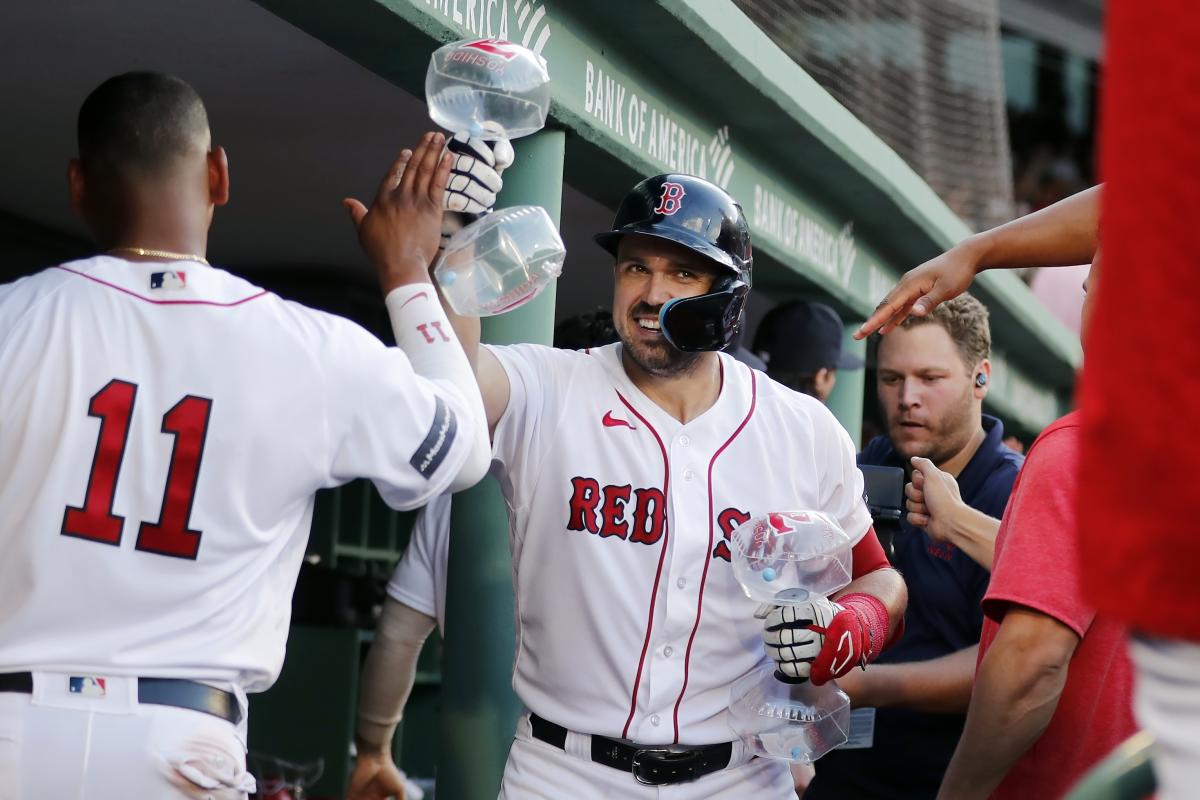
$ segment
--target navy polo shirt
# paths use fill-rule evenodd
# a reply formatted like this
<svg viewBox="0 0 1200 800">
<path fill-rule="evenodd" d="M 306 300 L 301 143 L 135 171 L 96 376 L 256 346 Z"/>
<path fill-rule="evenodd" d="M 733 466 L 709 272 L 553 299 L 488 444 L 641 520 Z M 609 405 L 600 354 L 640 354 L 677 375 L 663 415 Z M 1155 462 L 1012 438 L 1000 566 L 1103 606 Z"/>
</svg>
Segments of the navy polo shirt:
<svg viewBox="0 0 1200 800">
<path fill-rule="evenodd" d="M 877 709 L 873 748 L 833 751 L 816 763 L 816 776 L 805 795 L 805 800 L 869 799 L 910 800 L 935 797 L 965 723 L 965 715 L 924 713 L 898 709 Z M 983 619 L 981 604 L 991 574 L 953 545 L 935 543 L 923 529 L 912 526 L 904 518 L 894 541 L 894 564 L 905 577 L 909 595 L 903 639 L 876 659 L 879 664 L 926 660 L 946 655 L 979 643 Z M 984 441 L 957 479 L 965 503 L 997 519 L 1002 516 L 1023 457 L 1005 446 L 1002 422 L 983 414 Z M 885 435 L 873 439 L 858 457 L 858 464 L 903 467 L 903 460 Z"/>
</svg>

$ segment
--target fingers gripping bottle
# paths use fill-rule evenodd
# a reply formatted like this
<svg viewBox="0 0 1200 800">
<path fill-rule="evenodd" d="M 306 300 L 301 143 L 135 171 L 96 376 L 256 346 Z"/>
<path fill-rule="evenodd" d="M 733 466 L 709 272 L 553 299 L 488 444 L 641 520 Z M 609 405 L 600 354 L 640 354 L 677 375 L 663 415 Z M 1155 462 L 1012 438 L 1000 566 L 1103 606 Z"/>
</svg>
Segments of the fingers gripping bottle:
<svg viewBox="0 0 1200 800">
<path fill-rule="evenodd" d="M 851 582 L 852 545 L 838 524 L 820 511 L 795 511 L 768 514 L 751 519 L 732 532 L 730 545 L 734 574 L 746 595 L 757 602 L 774 605 L 802 605 L 814 595 L 827 596 Z M 786 683 L 774 677 L 774 663 L 770 661 L 737 681 L 732 687 L 730 708 L 733 727 L 750 751 L 760 756 L 809 764 L 848 740 L 850 717 L 850 699 L 833 682 L 819 687 L 808 682 Z"/>
<path fill-rule="evenodd" d="M 550 105 L 550 82 L 545 60 L 526 48 L 500 39 L 477 39 L 450 43 L 434 51 L 426 77 L 426 96 L 432 121 L 449 130 L 485 140 L 510 139 L 535 133 L 544 126 Z M 452 234 L 434 268 L 434 276 L 447 300 L 457 313 L 468 316 L 490 316 L 510 311 L 530 301 L 560 274 L 566 251 L 554 223 L 544 209 L 538 206 L 515 206 L 485 215 Z"/>
</svg>

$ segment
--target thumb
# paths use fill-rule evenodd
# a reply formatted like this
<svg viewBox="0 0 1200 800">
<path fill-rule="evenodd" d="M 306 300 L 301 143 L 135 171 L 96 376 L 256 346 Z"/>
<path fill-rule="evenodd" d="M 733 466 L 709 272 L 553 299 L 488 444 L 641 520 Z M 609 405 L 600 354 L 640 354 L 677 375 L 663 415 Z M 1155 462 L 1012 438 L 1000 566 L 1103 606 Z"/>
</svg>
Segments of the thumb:
<svg viewBox="0 0 1200 800">
<path fill-rule="evenodd" d="M 937 468 L 932 461 L 925 457 L 914 456 L 911 460 L 914 470 L 914 482 L 917 475 L 920 474 L 921 478 L 924 479 L 931 475 L 936 474 Z"/>
<path fill-rule="evenodd" d="M 345 198 L 342 202 L 344 207 L 347 209 L 356 228 L 361 225 L 363 219 L 366 215 L 368 211 L 364 204 L 356 199 L 350 198 Z"/>
</svg>

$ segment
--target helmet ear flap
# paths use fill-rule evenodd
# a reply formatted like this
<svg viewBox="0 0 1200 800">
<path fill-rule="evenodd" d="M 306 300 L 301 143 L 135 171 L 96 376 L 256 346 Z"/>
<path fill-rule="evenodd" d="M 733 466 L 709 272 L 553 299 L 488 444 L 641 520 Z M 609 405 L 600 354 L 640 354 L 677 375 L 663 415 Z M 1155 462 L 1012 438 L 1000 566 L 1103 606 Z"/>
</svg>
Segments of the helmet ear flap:
<svg viewBox="0 0 1200 800">
<path fill-rule="evenodd" d="M 666 302 L 659 313 L 660 326 L 664 336 L 671 345 L 684 352 L 720 351 L 731 343 L 740 329 L 742 315 L 749 286 L 737 277 L 730 275 L 719 278 L 709 293 L 687 298 L 675 298 Z"/>
</svg>

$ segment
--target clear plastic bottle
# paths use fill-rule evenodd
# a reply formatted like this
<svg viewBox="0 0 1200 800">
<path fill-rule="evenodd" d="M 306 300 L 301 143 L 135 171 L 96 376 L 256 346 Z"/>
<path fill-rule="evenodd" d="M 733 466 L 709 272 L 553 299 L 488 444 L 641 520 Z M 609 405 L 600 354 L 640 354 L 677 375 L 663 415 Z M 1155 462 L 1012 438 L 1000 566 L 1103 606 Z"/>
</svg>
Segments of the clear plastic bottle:
<svg viewBox="0 0 1200 800">
<path fill-rule="evenodd" d="M 828 516 L 818 511 L 792 511 L 767 514 L 752 518 L 734 530 L 729 539 L 734 574 L 748 598 L 761 603 L 801 605 L 813 595 L 826 596 L 845 586 L 851 579 L 852 545 L 840 526 Z M 767 662 L 737 681 L 732 688 L 730 702 L 731 724 L 749 749 L 759 756 L 808 763 L 848 741 L 850 705 L 848 696 L 832 683 L 817 687 L 808 682 L 788 684 L 775 678 L 773 663 Z"/>
<path fill-rule="evenodd" d="M 539 206 L 514 206 L 492 212 L 454 234 L 434 267 L 434 276 L 447 300 L 456 313 L 466 316 L 491 316 L 515 309 L 532 299 L 551 281 L 560 274 L 565 257 L 565 249 L 556 227 L 545 210 Z"/>
<path fill-rule="evenodd" d="M 443 46 L 434 53 L 427 72 L 425 89 L 430 115 L 434 122 L 447 130 L 485 139 L 516 138 L 536 132 L 545 125 L 551 98 L 550 80 L 545 60 L 526 48 L 503 40 L 481 39 L 455 42 Z"/>
</svg>

